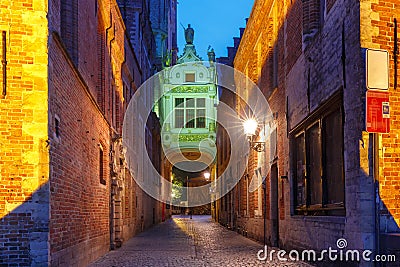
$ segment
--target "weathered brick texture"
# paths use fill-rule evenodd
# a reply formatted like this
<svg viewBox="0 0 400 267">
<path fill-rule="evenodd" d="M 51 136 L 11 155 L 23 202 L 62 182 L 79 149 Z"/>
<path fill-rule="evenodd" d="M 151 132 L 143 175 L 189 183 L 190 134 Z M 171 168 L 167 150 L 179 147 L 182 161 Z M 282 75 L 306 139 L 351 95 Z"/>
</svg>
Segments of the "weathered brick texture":
<svg viewBox="0 0 400 267">
<path fill-rule="evenodd" d="M 0 31 L 5 32 L 6 41 L 7 73 L 6 80 L 3 80 L 3 66 L 0 67 L 0 84 L 7 83 L 5 95 L 0 93 L 0 265 L 6 266 L 10 263 L 14 263 L 18 266 L 43 265 L 48 262 L 48 228 L 49 212 L 48 205 L 49 199 L 48 182 L 49 176 L 47 126 L 48 93 L 47 86 L 48 75 L 47 58 L 47 36 L 46 5 L 45 1 L 36 0 L 28 1 L 0 1 Z M 3 41 L 0 45 L 3 52 Z"/>
<path fill-rule="evenodd" d="M 339 0 L 323 2 L 308 0 L 306 1 L 256 1 L 254 6 L 235 59 L 235 68 L 249 75 L 250 79 L 256 82 L 266 97 L 276 118 L 278 147 L 277 158 L 278 173 L 279 245 L 285 248 L 312 249 L 321 250 L 334 245 L 337 239 L 343 237 L 347 239 L 350 248 L 376 250 L 375 200 L 372 143 L 371 137 L 365 131 L 365 65 L 361 48 L 378 48 L 390 51 L 390 71 L 391 83 L 390 94 L 391 110 L 391 133 L 382 135 L 380 141 L 379 178 L 382 203 L 387 211 L 384 216 L 391 231 L 399 231 L 398 163 L 398 117 L 397 106 L 398 97 L 393 82 L 395 73 L 393 52 L 394 48 L 394 19 L 398 14 L 399 4 L 395 1 L 345 1 Z M 326 101 L 341 92 L 342 97 L 344 141 L 343 152 L 343 167 L 345 179 L 345 209 L 344 216 L 311 216 L 295 215 L 292 189 L 294 173 L 291 160 L 292 151 L 289 147 L 291 131 L 314 114 Z M 258 208 L 257 193 L 251 193 L 249 203 L 250 214 L 243 213 L 243 209 L 237 211 L 238 217 L 235 227 L 240 231 L 263 241 L 263 221 L 251 211 Z M 273 205 L 272 178 L 267 175 L 267 202 L 262 204 L 268 208 L 265 217 L 267 226 L 266 238 L 271 244 L 274 239 Z M 246 195 L 246 181 L 242 179 L 234 192 L 242 190 L 242 194 L 237 194 L 236 207 L 243 207 L 247 204 Z M 251 155 L 248 163 L 250 178 L 257 164 L 257 158 Z M 278 59 L 277 76 L 277 86 L 274 80 L 274 58 Z M 278 54 L 273 55 L 275 48 Z"/>
<path fill-rule="evenodd" d="M 49 74 L 52 79 L 50 109 L 50 127 L 49 132 L 52 137 L 51 156 L 52 173 L 50 183 L 51 201 L 50 244 L 52 255 L 52 264 L 57 265 L 67 264 L 88 263 L 106 252 L 110 248 L 107 240 L 109 228 L 109 198 L 110 182 L 108 173 L 110 172 L 108 159 L 110 143 L 109 144 L 110 128 L 100 111 L 93 103 L 93 98 L 89 95 L 85 86 L 74 71 L 64 53 L 58 41 L 52 39 L 49 56 L 51 66 Z M 85 259 L 70 256 L 70 262 L 65 262 L 66 258 L 71 255 L 73 249 L 84 241 L 91 249 L 84 255 Z M 103 165 L 106 185 L 102 185 L 99 180 L 99 145 L 103 146 L 103 154 L 105 158 Z M 55 119 L 59 117 L 59 137 L 55 136 Z M 95 244 L 97 238 L 102 238 Z M 62 256 L 64 260 L 59 260 Z"/>
<path fill-rule="evenodd" d="M 78 43 L 79 39 L 78 38 L 78 17 L 79 11 L 78 0 L 60 0 L 60 16 L 61 20 L 60 25 L 61 26 L 60 31 L 61 38 L 62 38 L 66 48 L 74 63 L 77 65 L 79 60 Z"/>
<path fill-rule="evenodd" d="M 389 51 L 389 77 L 390 83 L 389 92 L 391 129 L 389 134 L 378 134 L 379 176 L 379 191 L 380 195 L 379 212 L 380 216 L 379 221 L 381 249 L 386 252 L 396 253 L 398 259 L 400 256 L 400 247 L 396 245 L 399 241 L 398 233 L 400 232 L 400 211 L 399 207 L 400 199 L 400 181 L 399 177 L 400 169 L 400 150 L 399 141 L 400 126 L 399 85 L 394 84 L 399 74 L 398 64 L 399 58 L 398 47 L 396 55 L 396 48 L 400 44 L 395 42 L 395 36 L 400 34 L 397 24 L 400 16 L 400 2 L 392 0 L 384 0 L 371 1 L 367 0 L 360 2 L 361 15 L 361 46 L 364 48 L 381 49 Z"/>
<path fill-rule="evenodd" d="M 6 31 L 7 57 L 7 93 L 0 98 L 0 266 L 85 266 L 111 248 L 115 248 L 135 234 L 161 220 L 160 203 L 145 194 L 135 183 L 124 162 L 120 142 L 123 116 L 131 97 L 142 81 L 142 71 L 136 54 L 126 34 L 124 24 L 117 3 L 113 1 L 45 1 L 34 0 L 30 1 L 2 1 L 0 5 L 0 31 Z M 151 128 L 155 147 L 152 151 L 156 166 L 160 167 L 160 153 L 157 141 L 159 129 L 158 121 L 155 117 Z M 5 82 L 0 74 L 0 83 Z"/>
<path fill-rule="evenodd" d="M 285 157 L 288 148 L 285 139 L 287 139 L 285 109 L 286 98 L 283 80 L 284 69 L 282 64 L 276 64 L 284 59 L 288 61 L 294 63 L 301 53 L 301 36 L 298 32 L 298 26 L 301 21 L 301 14 L 296 14 L 296 10 L 299 10 L 299 0 L 295 2 L 290 8 L 285 7 L 283 2 L 263 1 L 256 1 L 238 50 L 234 63 L 235 68 L 249 75 L 250 79 L 256 82 L 268 101 L 271 109 L 276 117 L 275 123 L 277 127 L 277 154 L 271 157 L 278 156 L 277 166 L 279 175 L 284 175 L 287 171 L 287 161 Z M 265 153 L 256 153 L 251 149 L 249 153 L 248 166 L 249 179 L 251 179 L 256 168 L 261 167 L 266 178 L 266 197 L 261 189 L 249 194 L 249 214 L 241 213 L 238 219 L 236 228 L 241 232 L 260 241 L 264 240 L 264 222 L 266 227 L 265 237 L 269 244 L 278 245 L 275 230 L 277 216 L 285 220 L 285 212 L 286 208 L 283 201 L 285 198 L 283 194 L 284 184 L 272 177 L 268 166 L 263 166 L 263 162 L 273 162 L 274 158 L 270 158 L 270 151 L 271 147 L 268 141 Z M 286 37 L 283 33 L 282 22 L 284 18 L 284 14 L 288 14 L 289 18 L 287 27 L 290 32 Z M 244 196 L 247 189 L 247 181 L 240 181 Z M 246 207 L 248 201 L 242 197 L 241 202 L 242 207 Z M 272 199 L 272 190 L 278 194 L 276 199 Z M 279 204 L 278 214 L 272 208 Z M 287 38 L 287 47 L 284 46 L 283 38 Z M 259 194 L 261 194 L 261 207 L 259 203 Z M 284 53 L 289 48 L 292 53 Z M 276 185 L 279 191 L 276 192 Z"/>
</svg>

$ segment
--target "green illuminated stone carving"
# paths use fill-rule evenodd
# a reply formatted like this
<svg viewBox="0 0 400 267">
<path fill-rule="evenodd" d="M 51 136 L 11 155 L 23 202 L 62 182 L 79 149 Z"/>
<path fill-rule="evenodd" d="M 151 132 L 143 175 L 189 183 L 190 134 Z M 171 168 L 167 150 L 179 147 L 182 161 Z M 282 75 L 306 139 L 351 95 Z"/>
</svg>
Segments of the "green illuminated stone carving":
<svg viewBox="0 0 400 267">
<path fill-rule="evenodd" d="M 209 123 L 209 131 L 214 132 L 216 131 L 215 127 L 215 123 L 211 122 L 213 123 Z"/>
<path fill-rule="evenodd" d="M 209 89 L 209 87 L 207 86 L 178 86 L 180 87 L 176 87 L 170 90 L 169 93 L 208 93 Z"/>
<path fill-rule="evenodd" d="M 208 134 L 180 134 L 178 135 L 174 135 L 173 137 L 173 141 L 176 142 L 199 142 L 203 140 L 208 139 Z"/>
</svg>

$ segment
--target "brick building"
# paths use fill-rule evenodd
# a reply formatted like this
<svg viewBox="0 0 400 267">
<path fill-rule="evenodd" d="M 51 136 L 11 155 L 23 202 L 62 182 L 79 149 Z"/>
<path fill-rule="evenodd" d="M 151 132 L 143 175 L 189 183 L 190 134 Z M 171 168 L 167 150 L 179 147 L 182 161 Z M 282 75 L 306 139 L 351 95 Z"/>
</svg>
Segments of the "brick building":
<svg viewBox="0 0 400 267">
<path fill-rule="evenodd" d="M 240 44 L 240 41 L 243 35 L 245 28 L 239 28 L 240 34 L 240 36 L 238 37 L 233 37 L 233 42 L 234 40 L 233 46 L 231 46 L 227 47 L 227 56 L 217 58 L 217 63 L 223 64 L 226 65 L 233 67 L 233 63 L 237 52 L 237 50 Z"/>
<path fill-rule="evenodd" d="M 238 192 L 237 193 L 238 187 L 233 189 L 224 197 L 216 200 L 213 204 L 213 218 L 223 225 L 227 226 L 229 228 L 233 228 L 234 220 L 236 211 L 234 207 L 234 199 Z M 222 125 L 218 124 L 216 140 L 217 148 L 217 177 L 221 177 L 226 170 L 230 161 L 231 147 L 228 132 Z M 226 65 L 232 67 L 242 37 L 244 32 L 245 28 L 240 28 L 240 37 L 233 37 L 233 46 L 227 48 L 227 56 L 217 58 L 217 63 Z M 220 93 L 220 104 L 234 108 L 236 104 L 236 95 L 230 90 L 219 85 L 218 90 Z M 218 118 L 222 115 L 218 113 Z M 233 127 L 230 124 L 229 127 Z"/>
<path fill-rule="evenodd" d="M 397 253 L 397 259 L 400 259 L 400 210 L 398 209 L 400 201 L 400 192 L 399 165 L 400 157 L 398 145 L 398 135 L 400 130 L 399 119 L 398 64 L 398 57 L 399 53 L 398 46 L 398 18 L 400 15 L 400 5 L 398 1 L 362 1 L 360 4 L 360 18 L 361 30 L 360 39 L 361 47 L 372 49 L 382 49 L 388 51 L 389 55 L 389 84 L 390 122 L 391 131 L 387 134 L 377 134 L 369 139 L 372 144 L 374 150 L 375 160 L 373 170 L 366 171 L 370 176 L 374 175 L 376 184 L 375 190 L 378 191 L 376 207 L 378 214 L 375 214 L 377 222 L 375 227 L 380 230 L 376 241 L 382 251 Z"/>
<path fill-rule="evenodd" d="M 126 30 L 133 47 L 136 52 L 141 72 L 142 79 L 141 82 L 142 83 L 152 76 L 155 72 L 156 68 L 155 67 L 156 45 L 151 24 L 150 15 L 151 6 L 156 1 L 152 0 L 118 0 L 117 2 L 120 9 L 122 18 L 124 21 L 126 26 Z"/>
<path fill-rule="evenodd" d="M 171 66 L 176 64 L 178 48 L 177 45 L 177 0 L 153 0 L 150 9 L 150 19 L 153 32 L 155 40 L 156 47 L 155 60 L 154 60 L 156 67 L 157 71 L 161 71 L 165 66 Z"/>
<path fill-rule="evenodd" d="M 277 129 L 266 142 L 266 150 L 260 153 L 250 150 L 244 160 L 248 161 L 248 170 L 233 191 L 220 200 L 229 208 L 220 207 L 219 220 L 245 235 L 285 249 L 314 249 L 320 251 L 335 246 L 339 237 L 347 240 L 349 249 L 369 249 L 378 254 L 398 250 L 399 216 L 398 141 L 397 136 L 400 129 L 398 122 L 397 62 L 398 58 L 397 39 L 397 18 L 399 14 L 399 2 L 387 0 L 369 1 L 318 0 L 300 1 L 256 1 L 254 5 L 234 61 L 234 67 L 245 74 L 258 85 L 269 103 Z M 365 48 L 387 50 L 389 54 L 390 134 L 373 134 L 366 132 L 366 77 Z M 248 193 L 249 180 L 257 176 L 257 170 L 265 179 L 265 186 Z M 243 101 L 235 99 L 239 117 L 244 107 Z M 230 211 L 231 222 L 222 216 L 222 211 Z M 269 156 L 271 167 L 262 160 Z"/>
<path fill-rule="evenodd" d="M 4 62 L 0 82 L 3 88 L 0 100 L 0 164 L 1 168 L 0 191 L 0 265 L 16 264 L 20 266 L 84 266 L 139 232 L 161 220 L 161 204 L 140 190 L 126 166 L 121 141 L 122 122 L 130 99 L 142 82 L 152 74 L 151 54 L 153 37 L 148 16 L 137 22 L 137 30 L 144 33 L 147 41 L 132 39 L 124 24 L 123 17 L 116 1 L 101 1 L 31 0 L 22 2 L 8 1 L 0 3 L 0 30 L 2 34 L 1 50 Z M 153 113 L 148 119 L 146 128 L 151 157 L 156 168 L 160 171 L 160 124 Z M 153 97 L 149 91 L 148 101 L 150 106 Z"/>
</svg>

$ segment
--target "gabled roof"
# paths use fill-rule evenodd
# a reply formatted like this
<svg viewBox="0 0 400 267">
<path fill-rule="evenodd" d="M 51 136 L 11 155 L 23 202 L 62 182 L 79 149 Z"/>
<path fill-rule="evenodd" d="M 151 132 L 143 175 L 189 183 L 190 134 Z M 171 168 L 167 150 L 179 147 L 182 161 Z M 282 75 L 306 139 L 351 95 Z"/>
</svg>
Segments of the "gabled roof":
<svg viewBox="0 0 400 267">
<path fill-rule="evenodd" d="M 179 57 L 177 63 L 179 64 L 188 62 L 203 61 L 201 57 L 197 54 L 195 47 L 193 44 L 186 44 L 185 46 L 183 55 Z"/>
</svg>

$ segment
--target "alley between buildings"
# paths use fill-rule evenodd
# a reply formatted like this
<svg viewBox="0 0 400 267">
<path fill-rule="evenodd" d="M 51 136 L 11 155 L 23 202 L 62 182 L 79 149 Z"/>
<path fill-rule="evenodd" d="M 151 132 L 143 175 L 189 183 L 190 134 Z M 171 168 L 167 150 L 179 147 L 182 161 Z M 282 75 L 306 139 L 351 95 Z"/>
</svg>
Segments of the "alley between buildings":
<svg viewBox="0 0 400 267">
<path fill-rule="evenodd" d="M 212 221 L 210 216 L 193 216 L 193 220 L 186 216 L 174 216 L 173 218 L 154 227 L 149 230 L 138 235 L 126 242 L 120 249 L 110 252 L 90 265 L 90 267 L 154 266 L 188 266 L 192 267 L 201 266 L 232 266 L 236 267 L 245 266 L 311 266 L 301 262 L 278 262 L 275 258 L 275 262 L 262 262 L 257 259 L 257 252 L 264 247 L 263 245 L 227 229 Z"/>
</svg>

